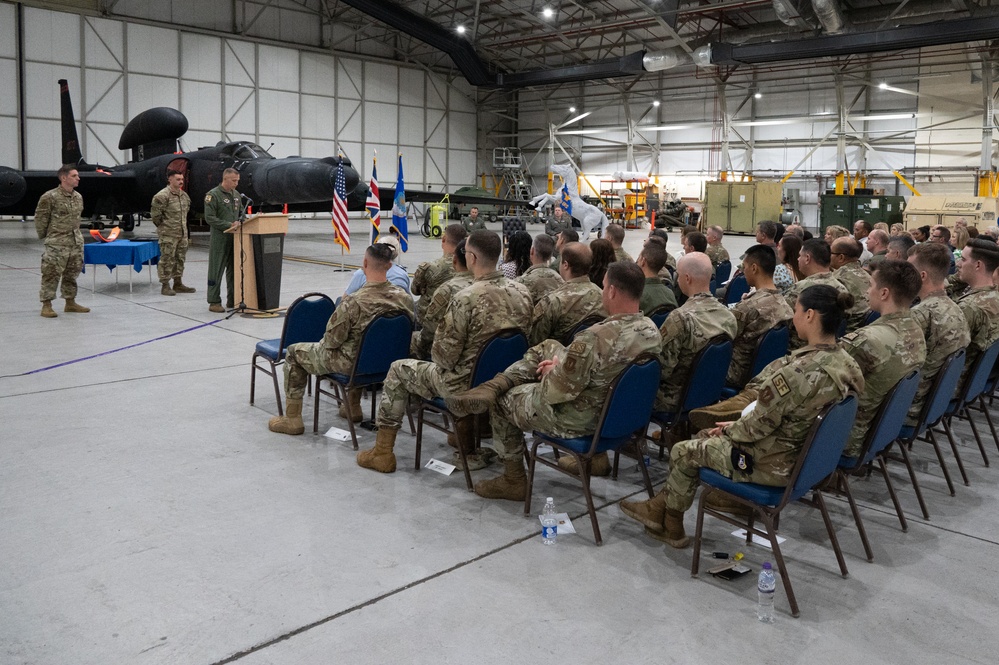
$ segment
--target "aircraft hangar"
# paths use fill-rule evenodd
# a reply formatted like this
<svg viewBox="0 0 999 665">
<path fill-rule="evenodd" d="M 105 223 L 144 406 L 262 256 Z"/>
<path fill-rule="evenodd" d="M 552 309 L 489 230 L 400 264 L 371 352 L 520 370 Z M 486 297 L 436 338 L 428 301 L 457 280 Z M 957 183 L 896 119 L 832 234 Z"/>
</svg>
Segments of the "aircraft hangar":
<svg viewBox="0 0 999 665">
<path fill-rule="evenodd" d="M 333 403 L 322 397 L 314 434 L 306 397 L 305 435 L 292 439 L 266 430 L 278 407 L 270 377 L 257 374 L 255 404 L 249 404 L 249 361 L 258 342 L 281 335 L 282 316 L 212 315 L 205 300 L 209 247 L 206 228 L 192 228 L 186 273 L 197 293 L 163 296 L 151 266 L 85 264 L 77 297 L 91 312 L 38 317 L 41 245 L 30 214 L 3 214 L 0 188 L 0 330 L 10 347 L 0 363 L 0 663 L 122 663 L 503 662 L 552 658 L 585 662 L 840 662 L 850 658 L 871 663 L 990 662 L 998 646 L 999 589 L 988 569 L 998 551 L 995 470 L 983 464 L 969 423 L 953 423 L 969 480 L 951 495 L 928 443 L 916 442 L 914 456 L 932 517 L 922 517 L 903 466 L 891 468 L 910 525 L 903 533 L 878 474 L 852 483 L 876 554 L 868 563 L 845 498 L 827 497 L 851 575 L 841 577 L 818 512 L 790 507 L 780 530 L 802 617 L 793 619 L 779 590 L 776 625 L 756 622 L 755 570 L 772 555 L 763 545 L 747 546 L 720 522 L 706 522 L 700 578 L 690 577 L 691 551 L 665 548 L 624 517 L 616 502 L 645 492 L 638 468 L 622 459 L 620 477 L 592 481 L 604 543 L 595 546 L 578 483 L 538 470 L 530 518 L 516 502 L 486 501 L 467 491 L 462 472 L 419 471 L 406 424 L 396 445 L 400 468 L 383 476 L 357 468 L 351 444 L 322 434 L 346 426 Z M 189 122 L 177 153 L 245 140 L 278 158 L 349 158 L 362 184 L 370 180 L 375 154 L 382 198 L 395 187 L 401 162 L 406 188 L 443 196 L 470 186 L 493 198 L 523 200 L 561 187 L 552 165 L 572 168 L 580 194 L 628 228 L 624 248 L 637 256 L 656 214 L 682 214 L 732 231 L 723 241 L 734 257 L 750 246 L 758 219 L 798 220 L 811 232 L 858 217 L 915 226 L 900 214 L 915 201 L 947 225 L 957 208 L 985 231 L 996 227 L 996 93 L 999 8 L 993 0 L 297 0 L 2 0 L 0 9 L 0 165 L 20 173 L 56 171 L 64 153 L 60 80 L 65 80 L 85 164 L 124 169 L 136 156 L 119 144 L 125 124 L 148 108 L 177 108 Z M 370 224 L 360 209 L 349 212 L 350 252 L 333 243 L 329 212 L 292 210 L 285 242 L 279 305 L 312 291 L 341 297 L 364 253 Z M 409 273 L 440 256 L 440 240 L 421 231 L 430 197 L 409 206 L 409 250 L 396 261 Z M 552 547 L 541 545 L 536 514 L 549 494 L 576 525 Z M 754 573 L 726 582 L 706 574 L 712 552 L 744 553 Z M 486 204 L 491 231 L 517 219 L 533 235 L 543 228 L 525 210 Z M 422 461 L 452 459 L 443 433 L 426 433 Z M 134 239 L 156 237 L 146 211 L 135 211 Z M 664 483 L 668 465 L 652 457 L 653 482 Z M 358 428 L 361 449 L 371 446 L 375 434 Z M 995 433 L 979 426 L 987 449 Z"/>
</svg>

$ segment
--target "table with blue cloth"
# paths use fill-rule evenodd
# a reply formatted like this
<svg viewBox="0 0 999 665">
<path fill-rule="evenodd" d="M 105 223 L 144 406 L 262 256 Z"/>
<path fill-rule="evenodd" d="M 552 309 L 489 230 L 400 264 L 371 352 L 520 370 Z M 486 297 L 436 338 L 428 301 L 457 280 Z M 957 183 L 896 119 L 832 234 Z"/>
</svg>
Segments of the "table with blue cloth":
<svg viewBox="0 0 999 665">
<path fill-rule="evenodd" d="M 160 253 L 158 242 L 154 241 L 141 242 L 126 240 L 116 240 L 112 242 L 97 242 L 84 244 L 84 273 L 88 264 L 95 264 L 92 290 L 96 290 L 96 265 L 106 265 L 111 270 L 115 270 L 117 284 L 117 266 L 126 265 L 131 265 L 135 272 L 141 272 L 144 265 L 150 266 L 149 279 L 152 284 L 152 266 L 157 264 Z M 129 271 L 129 291 L 132 292 L 132 271 Z"/>
</svg>

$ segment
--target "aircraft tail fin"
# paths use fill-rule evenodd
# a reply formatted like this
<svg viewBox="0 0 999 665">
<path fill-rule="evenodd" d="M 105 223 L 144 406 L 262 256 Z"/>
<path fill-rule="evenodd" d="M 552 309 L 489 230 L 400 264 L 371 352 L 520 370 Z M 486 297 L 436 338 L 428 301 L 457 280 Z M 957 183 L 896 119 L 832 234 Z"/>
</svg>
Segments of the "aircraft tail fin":
<svg viewBox="0 0 999 665">
<path fill-rule="evenodd" d="M 62 134 L 62 164 L 85 165 L 80 147 L 72 104 L 67 80 L 61 78 L 58 82 L 60 87 Z"/>
</svg>

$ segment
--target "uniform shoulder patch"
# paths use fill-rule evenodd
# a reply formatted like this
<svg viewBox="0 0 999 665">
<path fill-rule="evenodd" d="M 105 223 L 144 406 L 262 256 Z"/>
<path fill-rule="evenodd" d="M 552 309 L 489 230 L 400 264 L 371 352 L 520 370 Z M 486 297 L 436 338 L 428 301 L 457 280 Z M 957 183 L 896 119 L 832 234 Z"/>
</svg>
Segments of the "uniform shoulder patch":
<svg viewBox="0 0 999 665">
<path fill-rule="evenodd" d="M 791 390 L 786 381 L 783 375 L 778 373 L 773 377 L 772 382 L 774 388 L 781 397 L 785 396 L 791 392 Z"/>
<path fill-rule="evenodd" d="M 206 203 L 210 203 L 212 201 L 212 197 L 211 194 L 209 194 L 205 196 L 205 201 Z"/>
<path fill-rule="evenodd" d="M 586 352 L 586 344 L 581 341 L 576 340 L 572 342 L 567 349 L 567 353 L 570 354 L 580 355 Z"/>
</svg>

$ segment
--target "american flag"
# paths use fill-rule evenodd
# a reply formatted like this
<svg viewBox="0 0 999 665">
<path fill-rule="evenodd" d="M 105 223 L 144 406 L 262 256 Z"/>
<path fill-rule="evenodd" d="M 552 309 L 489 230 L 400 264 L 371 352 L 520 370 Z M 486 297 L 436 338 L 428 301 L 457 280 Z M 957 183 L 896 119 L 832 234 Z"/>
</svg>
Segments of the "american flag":
<svg viewBox="0 0 999 665">
<path fill-rule="evenodd" d="M 366 208 L 371 222 L 370 233 L 370 244 L 375 244 L 380 233 L 380 203 L 378 186 L 377 182 L 376 167 L 377 158 L 376 155 L 373 159 L 372 177 L 369 186 L 369 193 L 366 202 Z"/>
<path fill-rule="evenodd" d="M 350 249 L 350 236 L 348 222 L 345 181 L 342 156 L 338 162 L 334 185 L 334 199 L 332 209 L 332 223 L 335 233 L 335 242 L 339 244 L 349 253 Z"/>
</svg>

